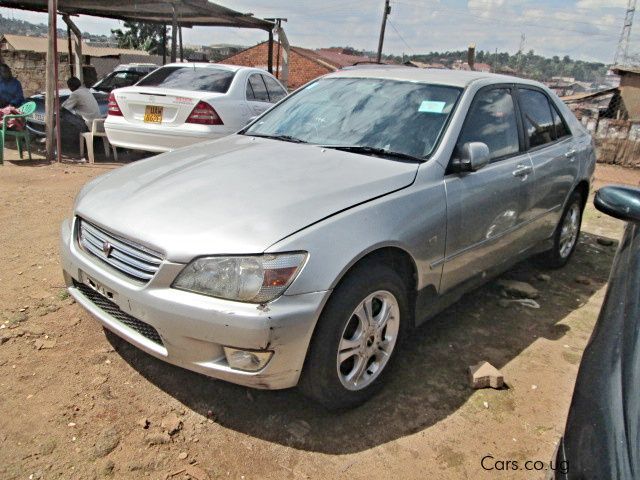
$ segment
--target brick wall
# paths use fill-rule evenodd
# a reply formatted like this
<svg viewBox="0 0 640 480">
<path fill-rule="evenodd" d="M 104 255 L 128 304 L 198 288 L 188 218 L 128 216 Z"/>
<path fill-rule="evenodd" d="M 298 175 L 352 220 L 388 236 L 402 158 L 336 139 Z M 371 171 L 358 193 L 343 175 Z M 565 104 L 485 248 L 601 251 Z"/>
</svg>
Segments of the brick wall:
<svg viewBox="0 0 640 480">
<path fill-rule="evenodd" d="M 21 82 L 25 97 L 27 97 L 45 90 L 46 64 L 46 54 L 42 53 L 26 51 L 2 51 L 2 62 L 8 65 L 11 69 L 15 78 Z M 67 59 L 65 55 L 60 55 L 59 76 L 59 88 L 66 88 L 66 79 L 68 75 Z"/>
<path fill-rule="evenodd" d="M 289 90 L 293 90 L 320 76 L 324 75 L 332 71 L 327 67 L 319 64 L 299 54 L 292 48 L 290 52 L 289 65 L 289 79 L 288 86 Z M 268 59 L 268 43 L 265 42 L 231 56 L 219 62 L 220 63 L 260 68 L 267 71 Z M 274 43 L 273 69 L 275 73 L 277 58 L 277 49 L 278 45 Z M 282 49 L 280 57 L 282 60 Z"/>
</svg>

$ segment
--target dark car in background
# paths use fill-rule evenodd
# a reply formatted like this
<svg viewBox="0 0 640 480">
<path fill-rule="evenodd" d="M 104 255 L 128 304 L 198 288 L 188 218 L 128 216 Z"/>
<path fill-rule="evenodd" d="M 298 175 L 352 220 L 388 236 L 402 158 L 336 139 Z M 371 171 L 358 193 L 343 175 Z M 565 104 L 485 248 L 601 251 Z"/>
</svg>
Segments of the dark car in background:
<svg viewBox="0 0 640 480">
<path fill-rule="evenodd" d="M 92 86 L 91 90 L 98 103 L 102 115 L 106 117 L 109 93 L 115 89 L 133 85 L 159 66 L 152 64 L 126 64 L 120 66 Z M 61 133 L 63 148 L 67 150 L 77 150 L 79 134 L 83 129 L 83 124 L 76 116 L 64 109 L 61 109 L 62 128 Z M 39 93 L 26 100 L 36 102 L 36 109 L 27 122 L 27 127 L 33 136 L 46 137 L 45 114 L 45 94 Z M 61 106 L 71 93 L 69 89 L 60 89 L 59 93 Z"/>
<path fill-rule="evenodd" d="M 582 358 L 563 439 L 559 445 L 556 464 L 563 467 L 556 470 L 555 479 L 560 480 L 587 479 L 640 479 L 640 188 L 613 186 L 601 189 L 596 195 L 594 202 L 599 211 L 628 222 L 613 264 L 606 296 L 597 323 Z"/>
</svg>

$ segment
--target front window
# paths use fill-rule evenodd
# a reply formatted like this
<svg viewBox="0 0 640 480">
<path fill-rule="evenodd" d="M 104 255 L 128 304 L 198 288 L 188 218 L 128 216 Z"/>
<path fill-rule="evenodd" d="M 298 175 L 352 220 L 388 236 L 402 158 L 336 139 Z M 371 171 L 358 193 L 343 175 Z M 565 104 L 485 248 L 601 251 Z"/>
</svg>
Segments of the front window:
<svg viewBox="0 0 640 480">
<path fill-rule="evenodd" d="M 187 65 L 183 66 L 171 66 L 161 67 L 148 75 L 137 83 L 137 86 L 147 86 L 208 92 L 219 93 L 226 93 L 228 90 L 235 75 L 234 71 L 224 69 L 208 67 L 197 67 Z"/>
<path fill-rule="evenodd" d="M 278 105 L 245 131 L 247 135 L 286 137 L 316 145 L 368 147 L 423 158 L 431 154 L 437 143 L 460 95 L 461 89 L 453 87 L 393 80 L 366 78 L 329 78 L 316 81 Z"/>
<path fill-rule="evenodd" d="M 494 88 L 481 91 L 475 97 L 468 113 L 456 147 L 459 153 L 464 144 L 470 142 L 483 142 L 488 146 L 491 160 L 514 154 L 519 152 L 520 148 L 517 121 L 514 101 L 509 88 Z"/>
</svg>

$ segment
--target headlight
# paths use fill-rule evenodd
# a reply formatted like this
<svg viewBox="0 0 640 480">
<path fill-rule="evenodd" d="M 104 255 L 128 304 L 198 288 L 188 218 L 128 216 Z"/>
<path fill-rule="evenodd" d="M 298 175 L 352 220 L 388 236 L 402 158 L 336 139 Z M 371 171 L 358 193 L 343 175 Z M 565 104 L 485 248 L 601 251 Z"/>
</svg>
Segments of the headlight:
<svg viewBox="0 0 640 480">
<path fill-rule="evenodd" d="M 263 303 L 274 299 L 281 295 L 296 277 L 307 256 L 306 252 L 295 252 L 283 254 L 270 254 L 251 256 L 240 256 L 206 257 L 197 259 L 188 264 L 177 277 L 172 286 L 175 288 L 220 298 L 251 303 Z"/>
</svg>

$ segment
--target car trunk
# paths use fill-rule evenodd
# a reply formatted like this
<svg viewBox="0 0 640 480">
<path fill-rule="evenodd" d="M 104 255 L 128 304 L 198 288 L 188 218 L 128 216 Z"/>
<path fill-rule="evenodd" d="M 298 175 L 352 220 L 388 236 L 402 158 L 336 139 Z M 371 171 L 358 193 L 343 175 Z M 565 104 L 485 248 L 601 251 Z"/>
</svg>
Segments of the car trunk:
<svg viewBox="0 0 640 480">
<path fill-rule="evenodd" d="M 180 126 L 184 124 L 198 102 L 202 100 L 202 96 L 197 92 L 185 90 L 169 90 L 164 88 L 144 87 L 130 87 L 125 90 L 116 90 L 114 94 L 123 116 L 128 122 L 136 124 L 156 124 L 166 126 Z M 206 97 L 219 96 L 223 94 L 207 93 Z"/>
</svg>

